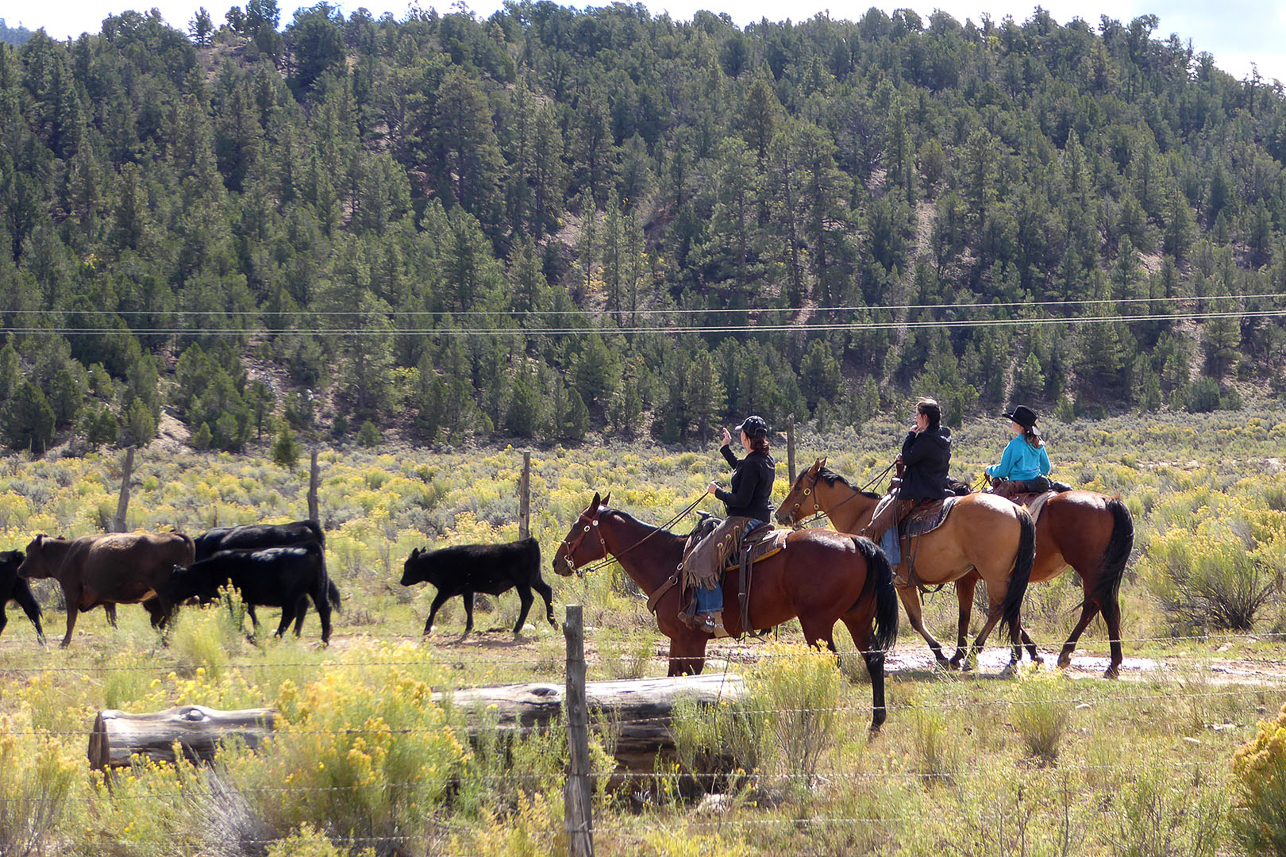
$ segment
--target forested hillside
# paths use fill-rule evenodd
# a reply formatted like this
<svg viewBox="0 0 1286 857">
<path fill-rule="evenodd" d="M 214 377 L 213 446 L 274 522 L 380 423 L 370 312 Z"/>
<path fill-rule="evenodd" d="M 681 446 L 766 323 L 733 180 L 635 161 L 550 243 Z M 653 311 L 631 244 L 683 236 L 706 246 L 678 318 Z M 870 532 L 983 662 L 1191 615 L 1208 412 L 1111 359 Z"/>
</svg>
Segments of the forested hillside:
<svg viewBox="0 0 1286 857">
<path fill-rule="evenodd" d="M 1279 87 L 1233 79 L 1179 37 L 1157 38 L 1155 18 L 1060 25 L 1039 9 L 1024 23 L 870 11 L 859 20 L 736 25 L 706 12 L 684 23 L 627 4 L 575 12 L 544 1 L 512 3 L 491 18 L 426 11 L 398 21 L 316 5 L 281 23 L 275 0 L 255 0 L 222 16 L 201 10 L 184 33 L 155 17 L 128 11 L 70 44 L 37 33 L 21 47 L 0 46 L 0 305 L 7 333 L 0 359 L 0 429 L 9 445 L 38 451 L 70 435 L 78 445 L 151 440 L 165 409 L 189 428 L 193 446 L 235 450 L 280 430 L 374 442 L 387 431 L 421 443 L 512 437 L 577 443 L 596 430 L 682 442 L 748 411 L 826 423 L 858 422 L 910 393 L 939 396 L 949 419 L 1018 399 L 1061 414 L 1240 406 L 1243 391 L 1273 392 L 1283 385 L 1286 272 L 1286 105 Z"/>
</svg>

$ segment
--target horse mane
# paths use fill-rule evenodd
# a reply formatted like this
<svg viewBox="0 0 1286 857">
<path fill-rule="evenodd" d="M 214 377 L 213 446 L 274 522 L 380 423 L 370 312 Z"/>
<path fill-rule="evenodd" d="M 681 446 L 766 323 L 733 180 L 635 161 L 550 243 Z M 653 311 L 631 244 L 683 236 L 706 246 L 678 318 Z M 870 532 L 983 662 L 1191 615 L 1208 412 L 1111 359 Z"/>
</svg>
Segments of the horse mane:
<svg viewBox="0 0 1286 857">
<path fill-rule="evenodd" d="M 668 530 L 665 530 L 652 524 L 642 521 L 619 509 L 607 509 L 606 511 L 625 519 L 626 522 L 632 523 L 658 531 L 664 534 L 681 538 L 686 538 L 688 534 L 681 535 Z M 697 525 L 700 526 L 700 521 Z"/>
<path fill-rule="evenodd" d="M 837 483 L 841 484 L 860 494 L 869 499 L 878 499 L 882 496 L 877 493 L 860 489 L 855 486 L 844 476 L 825 467 L 823 467 L 818 474 L 828 485 L 833 487 Z"/>
</svg>

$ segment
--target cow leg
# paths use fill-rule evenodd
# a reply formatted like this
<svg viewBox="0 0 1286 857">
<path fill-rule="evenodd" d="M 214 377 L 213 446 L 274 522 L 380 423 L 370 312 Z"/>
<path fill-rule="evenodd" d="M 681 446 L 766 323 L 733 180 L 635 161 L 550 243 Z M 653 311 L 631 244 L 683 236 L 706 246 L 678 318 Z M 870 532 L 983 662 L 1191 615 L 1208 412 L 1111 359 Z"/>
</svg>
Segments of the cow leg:
<svg viewBox="0 0 1286 857">
<path fill-rule="evenodd" d="M 542 598 L 546 606 L 547 620 L 551 626 L 557 627 L 552 608 L 552 591 L 551 587 L 539 578 L 532 582 L 531 586 Z"/>
<path fill-rule="evenodd" d="M 252 626 L 255 636 L 257 633 L 259 624 L 257 618 L 254 604 L 247 604 L 243 603 L 252 622 Z"/>
<path fill-rule="evenodd" d="M 331 632 L 331 606 L 327 597 L 327 587 L 324 580 L 318 592 L 314 597 L 314 605 L 317 611 L 322 628 L 322 644 L 328 645 Z M 301 610 L 299 623 L 302 623 L 303 614 Z M 295 632 L 298 636 L 298 624 Z"/>
<path fill-rule="evenodd" d="M 427 636 L 430 632 L 436 614 L 442 605 L 447 601 L 450 596 L 449 592 L 445 590 L 439 590 L 432 603 L 430 612 L 424 628 L 423 635 Z"/>
<path fill-rule="evenodd" d="M 517 589 L 521 604 L 520 613 L 513 630 L 515 636 L 519 635 L 528 615 L 530 609 L 534 601 L 534 599 L 529 586 L 519 586 Z"/>
<path fill-rule="evenodd" d="M 7 618 L 5 610 L 7 600 L 0 600 L 0 634 L 2 634 L 4 629 L 7 624 Z"/>
<path fill-rule="evenodd" d="M 470 591 L 463 592 L 463 598 L 466 615 L 466 626 L 461 638 L 467 637 L 473 628 L 473 601 L 474 593 Z"/>
<path fill-rule="evenodd" d="M 158 629 L 164 625 L 168 625 L 170 611 L 161 603 L 159 598 L 152 598 L 143 602 L 143 606 L 150 616 L 151 625 L 153 629 Z"/>
<path fill-rule="evenodd" d="M 285 599 L 284 601 L 280 623 L 275 635 L 278 638 L 282 637 L 285 632 L 289 627 L 295 617 L 295 603 L 289 599 Z"/>
<path fill-rule="evenodd" d="M 39 642 L 43 645 L 45 644 L 45 637 L 41 623 L 41 611 L 39 605 L 25 580 L 19 580 L 13 592 L 13 598 L 23 610 L 36 629 Z M 4 622 L 0 622 L 1 629 Z"/>
<path fill-rule="evenodd" d="M 111 603 L 104 604 L 105 613 L 110 626 L 114 629 L 118 628 L 115 604 Z"/>
<path fill-rule="evenodd" d="M 67 607 L 67 619 L 66 632 L 63 640 L 60 645 L 61 648 L 67 648 L 71 641 L 79 610 L 74 602 L 69 601 Z"/>
<path fill-rule="evenodd" d="M 296 637 L 301 636 L 302 626 L 308 610 L 308 596 L 304 595 L 298 599 L 296 606 L 296 616 L 295 620 L 294 633 Z"/>
</svg>

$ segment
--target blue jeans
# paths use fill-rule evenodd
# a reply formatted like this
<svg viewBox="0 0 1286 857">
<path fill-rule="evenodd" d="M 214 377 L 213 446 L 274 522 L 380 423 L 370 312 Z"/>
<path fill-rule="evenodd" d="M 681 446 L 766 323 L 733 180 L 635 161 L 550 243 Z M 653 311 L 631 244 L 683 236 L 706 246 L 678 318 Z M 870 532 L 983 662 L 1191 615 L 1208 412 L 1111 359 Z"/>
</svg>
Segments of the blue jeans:
<svg viewBox="0 0 1286 857">
<path fill-rule="evenodd" d="M 723 610 L 723 597 L 722 584 L 714 589 L 709 589 L 699 586 L 695 587 L 697 613 L 709 613 Z M 743 533 L 747 534 L 768 523 L 760 520 L 751 520 L 747 525 Z"/>
</svg>

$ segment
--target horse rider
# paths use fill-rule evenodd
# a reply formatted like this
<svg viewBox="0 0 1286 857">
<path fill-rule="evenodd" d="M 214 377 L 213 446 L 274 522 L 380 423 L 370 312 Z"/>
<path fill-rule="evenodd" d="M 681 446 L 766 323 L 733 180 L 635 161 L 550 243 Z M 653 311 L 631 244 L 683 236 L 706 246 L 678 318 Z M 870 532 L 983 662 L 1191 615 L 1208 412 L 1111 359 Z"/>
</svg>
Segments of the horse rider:
<svg viewBox="0 0 1286 857">
<path fill-rule="evenodd" d="M 951 451 L 951 434 L 949 428 L 941 425 L 941 408 L 935 400 L 926 397 L 917 403 L 914 422 L 903 441 L 901 454 L 895 460 L 904 467 L 901 479 L 894 478 L 889 492 L 879 503 L 870 522 L 859 534 L 881 545 L 890 563 L 895 566 L 901 561 L 896 525 L 918 502 L 945 498 L 953 493 L 947 483 Z"/>
<path fill-rule="evenodd" d="M 986 468 L 985 474 L 990 478 L 993 492 L 1008 497 L 1023 493 L 1042 493 L 1050 489 L 1050 482 L 1048 478 L 1051 468 L 1045 444 L 1040 431 L 1036 426 L 1037 414 L 1022 404 L 1001 416 L 1010 421 L 1009 428 L 1014 435 L 1005 448 L 999 464 Z"/>
<path fill-rule="evenodd" d="M 750 415 L 736 428 L 745 457 L 738 459 L 731 449 L 732 436 L 726 428 L 722 431 L 721 453 L 733 471 L 728 491 L 715 482 L 710 482 L 706 492 L 725 504 L 727 519 L 687 552 L 684 563 L 695 583 L 696 597 L 696 614 L 689 622 L 694 628 L 727 637 L 722 620 L 723 594 L 721 573 L 732 549 L 740 545 L 742 538 L 771 521 L 772 508 L 769 503 L 775 478 L 775 462 L 770 453 L 767 424 L 760 416 Z"/>
</svg>

